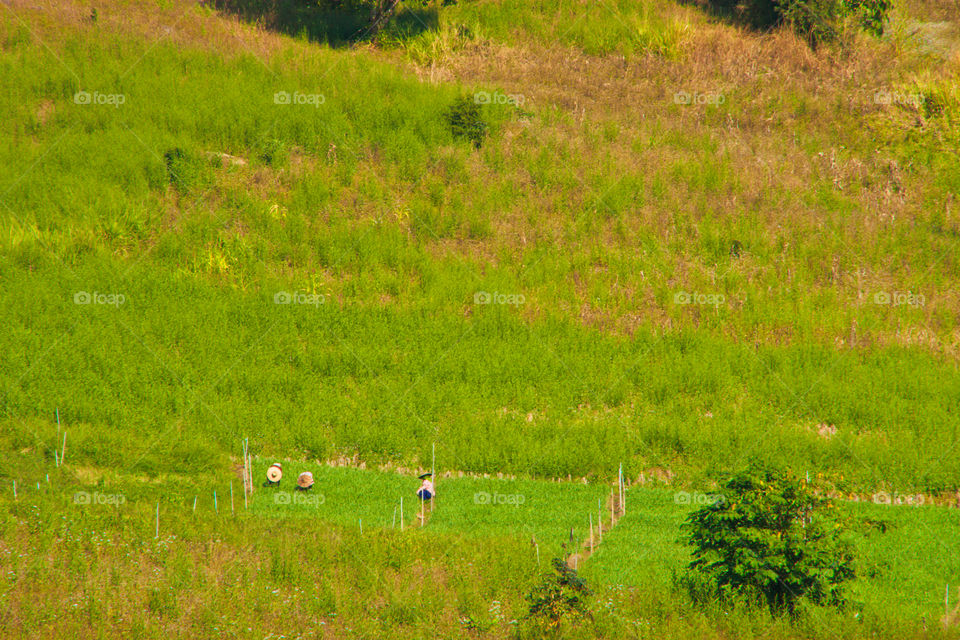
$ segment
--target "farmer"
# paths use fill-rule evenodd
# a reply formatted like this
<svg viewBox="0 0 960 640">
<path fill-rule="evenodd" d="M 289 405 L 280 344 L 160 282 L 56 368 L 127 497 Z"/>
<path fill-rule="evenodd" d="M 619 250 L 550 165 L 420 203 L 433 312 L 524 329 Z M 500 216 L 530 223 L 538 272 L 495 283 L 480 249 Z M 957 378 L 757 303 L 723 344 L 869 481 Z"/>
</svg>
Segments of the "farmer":
<svg viewBox="0 0 960 640">
<path fill-rule="evenodd" d="M 421 485 L 417 492 L 418 497 L 423 501 L 431 500 L 435 493 L 434 486 L 430 478 L 433 474 L 428 472 L 419 476 L 422 481 Z"/>
</svg>

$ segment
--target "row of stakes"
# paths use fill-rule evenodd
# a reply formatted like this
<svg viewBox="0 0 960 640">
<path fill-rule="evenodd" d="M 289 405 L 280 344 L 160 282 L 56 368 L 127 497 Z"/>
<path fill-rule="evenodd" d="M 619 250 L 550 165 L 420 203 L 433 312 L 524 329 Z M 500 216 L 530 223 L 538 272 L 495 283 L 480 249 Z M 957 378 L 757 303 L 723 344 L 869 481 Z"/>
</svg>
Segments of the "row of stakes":
<svg viewBox="0 0 960 640">
<path fill-rule="evenodd" d="M 248 497 L 253 491 L 252 466 L 252 457 L 249 451 L 249 441 L 246 437 L 243 442 L 243 467 L 244 507 L 248 508 Z M 283 476 L 282 464 L 278 462 L 273 464 L 267 469 L 264 487 L 279 487 Z M 298 474 L 295 491 L 310 491 L 315 483 L 313 474 L 307 470 Z M 618 475 L 619 504 L 621 516 L 625 514 L 625 485 L 621 463 Z M 601 543 L 603 534 L 602 519 L 602 505 L 598 500 L 597 532 Z M 592 513 L 590 519 L 590 547 L 591 553 L 595 547 Z M 159 518 L 160 504 L 158 500 L 156 511 L 155 537 L 159 538 Z M 63 435 L 63 452 L 57 457 L 56 466 L 61 466 L 66 443 L 66 431 Z M 404 530 L 403 505 L 403 498 L 400 497 L 400 529 Z M 425 523 L 424 502 L 421 498 L 421 527 Z M 611 499 L 610 527 L 614 522 L 614 505 Z M 13 497 L 17 499 L 17 483 L 13 479 Z M 218 503 L 215 489 L 213 495 L 215 511 L 218 511 Z M 233 485 L 231 482 L 231 512 L 234 512 L 233 497 Z M 58 436 L 59 441 L 60 429 L 59 410 L 57 410 Z M 193 511 L 197 510 L 197 496 L 194 496 Z M 538 565 L 539 565 L 539 546 L 536 544 Z M 394 514 L 394 527 L 396 524 L 396 508 Z M 362 534 L 362 518 L 359 522 Z M 431 500 L 431 512 L 433 509 L 433 501 Z M 430 473 L 420 477 L 434 475 Z M 46 480 L 49 484 L 49 474 Z M 41 485 L 37 483 L 37 490 Z"/>
</svg>

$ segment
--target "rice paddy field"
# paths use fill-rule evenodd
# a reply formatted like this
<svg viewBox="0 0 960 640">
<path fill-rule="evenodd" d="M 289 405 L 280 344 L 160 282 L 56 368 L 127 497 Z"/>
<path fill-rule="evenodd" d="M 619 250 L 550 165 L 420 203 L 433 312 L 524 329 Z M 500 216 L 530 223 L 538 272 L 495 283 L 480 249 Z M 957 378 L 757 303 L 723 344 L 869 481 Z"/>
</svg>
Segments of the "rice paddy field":
<svg viewBox="0 0 960 640">
<path fill-rule="evenodd" d="M 287 0 L 3 0 L 0 20 L 0 638 L 536 638 L 527 598 L 558 557 L 568 560 L 591 589 L 588 620 L 551 631 L 568 638 L 960 638 L 960 369 L 960 8 L 954 0 L 895 0 L 882 37 L 851 29 L 837 42 L 815 48 L 784 25 L 763 32 L 711 8 L 706 0 L 477 0 L 405 2 L 379 34 L 370 35 L 366 3 Z M 788 619 L 742 603 L 697 602 L 681 583 L 691 557 L 681 524 L 733 472 L 758 459 L 810 479 L 836 499 L 857 557 L 846 608 L 811 607 Z M 436 459 L 437 498 L 421 519 L 415 488 Z M 252 453 L 253 492 L 242 491 L 243 443 Z M 273 462 L 284 464 L 281 487 L 262 486 Z M 619 469 L 627 484 L 625 514 L 616 513 Z M 292 488 L 304 470 L 316 478 L 310 492 Z"/>
</svg>

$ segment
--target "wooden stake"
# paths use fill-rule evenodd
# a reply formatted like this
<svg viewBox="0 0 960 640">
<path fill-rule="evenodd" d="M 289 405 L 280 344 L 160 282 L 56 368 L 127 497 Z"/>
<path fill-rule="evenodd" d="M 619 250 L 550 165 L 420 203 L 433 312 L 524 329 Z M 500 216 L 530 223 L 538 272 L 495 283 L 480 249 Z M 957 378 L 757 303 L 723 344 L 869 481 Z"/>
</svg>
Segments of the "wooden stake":
<svg viewBox="0 0 960 640">
<path fill-rule="evenodd" d="M 602 535 L 603 531 L 602 526 L 602 515 L 603 511 L 602 506 L 602 499 L 598 497 L 598 525 L 599 537 L 602 544 Z"/>
<path fill-rule="evenodd" d="M 397 507 L 395 506 L 393 513 L 392 528 L 395 529 L 396 527 L 396 521 Z"/>
<path fill-rule="evenodd" d="M 63 436 L 63 442 L 62 449 L 60 457 L 60 465 L 62 466 L 64 460 L 65 452 L 65 446 L 67 435 L 66 431 L 64 431 Z"/>
<path fill-rule="evenodd" d="M 241 477 L 242 481 L 242 489 L 244 494 L 245 504 L 246 506 L 246 498 L 248 485 L 247 480 L 247 445 L 245 437 L 242 441 L 242 453 L 243 465 Z"/>
<path fill-rule="evenodd" d="M 159 511 L 160 503 L 158 500 L 156 511 L 156 519 L 155 538 L 159 538 Z"/>
<path fill-rule="evenodd" d="M 623 476 L 622 465 L 621 462 L 620 469 L 620 510 L 621 516 L 625 515 L 625 501 L 626 497 L 625 480 Z"/>
<path fill-rule="evenodd" d="M 360 518 L 359 521 L 360 534 L 362 535 L 363 531 L 362 526 L 362 518 Z"/>
<path fill-rule="evenodd" d="M 196 495 L 194 500 L 193 507 L 193 512 L 197 511 L 196 510 L 197 501 L 197 497 Z"/>
<path fill-rule="evenodd" d="M 215 512 L 218 513 L 218 508 L 216 491 L 214 490 L 213 494 L 215 506 Z"/>
<path fill-rule="evenodd" d="M 623 498 L 623 491 L 622 468 L 622 464 L 621 462 L 618 474 L 619 504 L 622 510 Z"/>
<path fill-rule="evenodd" d="M 400 501 L 400 513 L 401 533 L 404 529 L 403 508 L 403 499 L 401 496 Z"/>
<path fill-rule="evenodd" d="M 57 427 L 58 427 L 57 432 L 57 437 L 55 441 L 55 466 L 59 467 L 59 459 L 56 448 L 56 443 L 59 439 L 61 428 L 60 420 L 59 415 L 59 410 L 57 407 L 56 411 Z"/>
</svg>

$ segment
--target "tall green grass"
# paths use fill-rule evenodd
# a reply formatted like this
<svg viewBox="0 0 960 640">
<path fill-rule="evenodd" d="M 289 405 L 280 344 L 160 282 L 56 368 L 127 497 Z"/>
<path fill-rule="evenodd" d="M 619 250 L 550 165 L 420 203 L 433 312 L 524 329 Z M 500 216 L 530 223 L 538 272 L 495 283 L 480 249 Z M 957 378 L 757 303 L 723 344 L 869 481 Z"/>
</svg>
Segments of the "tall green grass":
<svg viewBox="0 0 960 640">
<path fill-rule="evenodd" d="M 681 55 L 686 40 L 691 34 L 690 24 L 666 13 L 664 5 L 646 1 L 640 2 L 619 0 L 605 3 L 585 3 L 567 0 L 542 0 L 535 2 L 521 2 L 509 0 L 502 2 L 483 2 L 461 3 L 441 13 L 441 20 L 466 25 L 473 30 L 498 40 L 514 43 L 523 38 L 531 38 L 544 45 L 573 45 L 592 55 L 604 55 L 614 53 L 629 56 L 651 54 L 673 58 Z"/>
<path fill-rule="evenodd" d="M 960 382 L 956 369 L 918 351 L 888 348 L 867 353 L 841 352 L 820 346 L 758 347 L 718 341 L 701 332 L 619 338 L 557 322 L 525 323 L 509 305 L 472 305 L 475 287 L 449 269 L 432 285 L 474 314 L 469 319 L 430 311 L 430 307 L 369 307 L 348 298 L 330 297 L 317 304 L 275 304 L 274 295 L 287 290 L 307 295 L 296 282 L 280 282 L 249 294 L 182 274 L 88 256 L 64 266 L 59 259 L 41 255 L 3 258 L 5 284 L 0 296 L 7 318 L 0 356 L 9 451 L 31 446 L 51 459 L 55 408 L 72 433 L 71 456 L 75 462 L 158 474 L 172 470 L 185 458 L 204 468 L 215 468 L 246 434 L 264 455 L 313 459 L 356 454 L 370 463 L 424 464 L 435 441 L 446 468 L 553 476 L 610 476 L 622 461 L 632 476 L 651 466 L 670 467 L 690 481 L 711 478 L 757 454 L 801 472 L 823 470 L 843 489 L 949 490 L 956 486 L 960 469 L 947 452 L 957 439 L 954 399 Z M 76 304 L 73 297 L 79 293 L 123 294 L 123 305 Z M 818 436 L 817 424 L 836 424 L 836 436 Z"/>
</svg>

